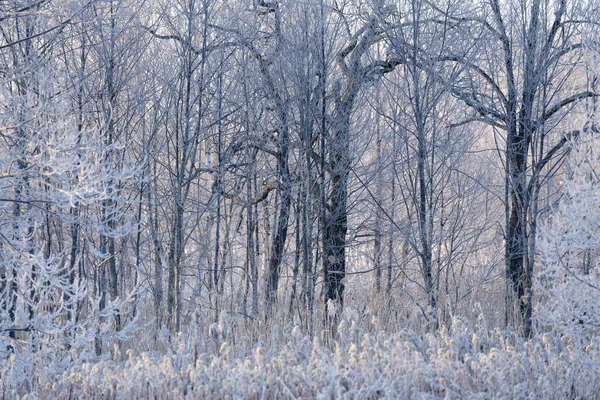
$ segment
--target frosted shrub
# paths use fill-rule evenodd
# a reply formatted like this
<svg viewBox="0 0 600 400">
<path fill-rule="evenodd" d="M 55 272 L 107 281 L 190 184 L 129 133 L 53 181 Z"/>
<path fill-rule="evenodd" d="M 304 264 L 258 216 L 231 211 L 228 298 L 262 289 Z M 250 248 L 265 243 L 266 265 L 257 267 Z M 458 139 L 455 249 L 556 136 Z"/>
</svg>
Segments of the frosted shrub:
<svg viewBox="0 0 600 400">
<path fill-rule="evenodd" d="M 537 317 L 542 326 L 551 326 L 555 329 L 575 335 L 597 333 L 600 326 L 600 314 L 597 309 L 600 302 L 600 278 L 597 260 L 600 247 L 600 177 L 597 173 L 600 169 L 600 141 L 595 137 L 584 137 L 574 148 L 561 199 L 553 210 L 545 223 L 541 226 L 538 242 L 540 267 L 536 274 L 535 292 L 538 296 Z"/>
</svg>

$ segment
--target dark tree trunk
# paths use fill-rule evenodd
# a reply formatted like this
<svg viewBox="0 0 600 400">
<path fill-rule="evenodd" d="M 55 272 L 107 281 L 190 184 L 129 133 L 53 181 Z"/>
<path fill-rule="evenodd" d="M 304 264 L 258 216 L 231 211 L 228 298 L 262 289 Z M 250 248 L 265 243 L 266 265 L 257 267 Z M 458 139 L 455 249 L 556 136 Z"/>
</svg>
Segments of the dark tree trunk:
<svg viewBox="0 0 600 400">
<path fill-rule="evenodd" d="M 346 99 L 339 99 L 336 109 L 336 117 L 334 121 L 332 140 L 330 142 L 330 155 L 329 162 L 331 170 L 331 187 L 329 195 L 328 213 L 325 225 L 327 269 L 325 277 L 326 296 L 325 301 L 331 301 L 339 303 L 339 312 L 343 307 L 344 284 L 342 282 L 346 274 L 346 262 L 345 258 L 347 225 L 347 200 L 348 192 L 347 187 L 350 168 L 349 140 L 350 116 L 356 94 L 357 88 L 351 88 L 351 92 Z"/>
<path fill-rule="evenodd" d="M 291 205 L 291 185 L 289 181 L 289 166 L 288 162 L 289 144 L 289 133 L 286 124 L 285 112 L 281 111 L 282 128 L 280 134 L 280 138 L 279 150 L 277 154 L 277 166 L 278 180 L 277 191 L 279 203 L 279 208 L 277 216 L 276 228 L 271 247 L 271 255 L 269 261 L 269 271 L 266 294 L 268 308 L 276 301 L 276 295 L 279 284 L 281 272 L 280 270 L 286 243 Z"/>
</svg>

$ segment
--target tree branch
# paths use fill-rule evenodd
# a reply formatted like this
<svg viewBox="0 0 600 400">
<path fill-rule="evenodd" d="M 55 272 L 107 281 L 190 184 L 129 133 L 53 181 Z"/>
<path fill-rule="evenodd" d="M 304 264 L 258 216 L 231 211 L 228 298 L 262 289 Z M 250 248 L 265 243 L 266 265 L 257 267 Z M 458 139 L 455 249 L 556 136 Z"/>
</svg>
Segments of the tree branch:
<svg viewBox="0 0 600 400">
<path fill-rule="evenodd" d="M 235 41 L 223 43 L 211 46 L 207 46 L 202 49 L 197 49 L 190 43 L 179 36 L 175 34 L 167 35 L 160 34 L 153 29 L 149 27 L 142 27 L 147 30 L 150 34 L 158 39 L 163 40 L 174 40 L 180 43 L 185 47 L 192 51 L 194 54 L 199 55 L 206 54 L 218 49 L 239 46 L 240 44 L 239 42 Z"/>
<path fill-rule="evenodd" d="M 273 182 L 269 183 L 263 183 L 262 187 L 262 191 L 252 200 L 252 204 L 255 205 L 265 200 L 268 196 L 270 192 L 276 189 L 277 189 L 277 184 L 276 182 Z"/>
<path fill-rule="evenodd" d="M 585 98 L 596 97 L 600 96 L 600 94 L 590 91 L 585 91 L 568 97 L 559 102 L 553 106 L 546 112 L 542 118 L 542 120 L 537 122 L 534 126 L 540 126 L 544 122 L 545 122 L 564 107 L 574 102 Z"/>
<path fill-rule="evenodd" d="M 462 57 L 453 55 L 451 56 L 444 56 L 437 59 L 440 61 L 451 61 L 456 62 L 470 69 L 474 70 L 478 74 L 487 82 L 492 86 L 493 90 L 497 93 L 501 100 L 506 107 L 507 101 L 506 97 L 497 83 L 493 80 L 491 76 L 487 73 L 480 67 L 468 61 Z"/>
<path fill-rule="evenodd" d="M 575 139 L 579 137 L 582 132 L 591 132 L 598 133 L 600 130 L 594 125 L 590 126 L 581 130 L 574 130 L 569 132 L 565 134 L 557 144 L 555 144 L 537 164 L 534 171 L 534 178 L 538 176 L 546 165 L 550 162 L 559 151 L 570 141 Z M 528 187 L 528 191 L 531 191 L 533 189 L 533 185 L 538 179 L 531 179 Z"/>
</svg>

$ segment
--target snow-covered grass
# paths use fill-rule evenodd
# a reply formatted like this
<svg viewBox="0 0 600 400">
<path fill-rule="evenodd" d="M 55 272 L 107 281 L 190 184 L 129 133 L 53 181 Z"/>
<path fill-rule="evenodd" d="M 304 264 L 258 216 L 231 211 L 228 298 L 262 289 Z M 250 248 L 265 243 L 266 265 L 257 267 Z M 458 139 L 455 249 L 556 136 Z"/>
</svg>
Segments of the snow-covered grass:
<svg viewBox="0 0 600 400">
<path fill-rule="evenodd" d="M 527 342 L 512 333 L 485 330 L 483 323 L 473 325 L 456 317 L 449 327 L 430 334 L 367 332 L 356 319 L 346 315 L 332 339 L 323 332 L 311 338 L 295 326 L 271 329 L 271 334 L 262 336 L 250 346 L 244 346 L 245 341 L 224 337 L 212 338 L 197 331 L 181 336 L 164 347 L 162 352 L 113 351 L 113 359 L 96 362 L 73 362 L 66 370 L 56 363 L 45 364 L 12 356 L 2 362 L 0 392 L 2 398 L 18 398 L 28 393 L 28 398 L 51 399 L 107 398 L 112 399 L 163 398 L 246 398 L 263 399 L 286 398 L 345 398 L 368 399 L 386 398 L 517 399 L 560 399 L 571 398 L 592 399 L 600 397 L 600 341 L 594 336 L 587 339 L 569 337 L 565 335 L 539 335 Z"/>
</svg>

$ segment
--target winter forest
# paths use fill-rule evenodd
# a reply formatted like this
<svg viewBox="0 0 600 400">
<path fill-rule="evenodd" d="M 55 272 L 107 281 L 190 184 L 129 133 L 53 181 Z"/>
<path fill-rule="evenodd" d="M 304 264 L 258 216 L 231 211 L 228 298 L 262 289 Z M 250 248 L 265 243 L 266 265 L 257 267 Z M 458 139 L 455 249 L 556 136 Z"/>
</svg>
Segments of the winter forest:
<svg viewBox="0 0 600 400">
<path fill-rule="evenodd" d="M 600 110 L 600 3 L 591 0 L 0 0 L 0 399 L 126 398 L 377 399 L 600 398 Z"/>
</svg>

